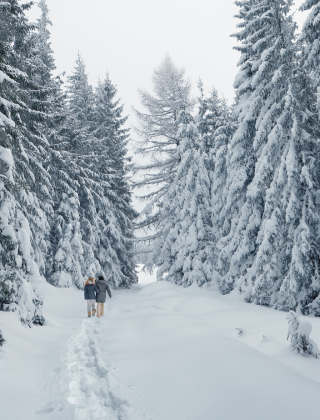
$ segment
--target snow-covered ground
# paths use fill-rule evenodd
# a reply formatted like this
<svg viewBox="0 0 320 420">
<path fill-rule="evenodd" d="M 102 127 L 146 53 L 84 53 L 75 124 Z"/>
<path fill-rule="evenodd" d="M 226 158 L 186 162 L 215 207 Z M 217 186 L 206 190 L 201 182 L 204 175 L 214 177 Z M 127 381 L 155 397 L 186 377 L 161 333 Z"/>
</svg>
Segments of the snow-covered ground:
<svg viewBox="0 0 320 420">
<path fill-rule="evenodd" d="M 44 311 L 47 322 L 44 327 L 24 328 L 14 314 L 0 312 L 0 327 L 6 340 L 5 345 L 0 350 L 0 418 L 14 420 L 232 420 L 270 420 L 319 419 L 320 373 L 320 360 L 307 359 L 291 352 L 286 338 L 287 326 L 285 313 L 247 304 L 235 293 L 224 297 L 216 293 L 193 287 L 184 289 L 167 282 L 154 282 L 156 277 L 141 273 L 139 284 L 128 290 L 117 290 L 107 302 L 106 316 L 99 321 L 95 318 L 87 319 L 83 293 L 74 289 L 56 289 L 48 284 L 44 285 L 46 295 Z M 311 337 L 320 345 L 320 319 L 310 318 L 313 328 Z M 238 337 L 238 326 L 244 333 Z"/>
</svg>

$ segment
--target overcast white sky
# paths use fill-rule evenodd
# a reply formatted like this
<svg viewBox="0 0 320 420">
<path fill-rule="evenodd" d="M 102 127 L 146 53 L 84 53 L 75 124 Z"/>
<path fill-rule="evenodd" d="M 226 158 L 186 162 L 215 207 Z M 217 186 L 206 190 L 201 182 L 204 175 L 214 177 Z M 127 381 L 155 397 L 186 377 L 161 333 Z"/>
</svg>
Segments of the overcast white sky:
<svg viewBox="0 0 320 420">
<path fill-rule="evenodd" d="M 231 49 L 237 41 L 229 36 L 237 31 L 236 26 L 238 20 L 233 17 L 238 11 L 232 0 L 50 0 L 46 0 L 50 10 L 52 42 L 58 72 L 66 71 L 67 75 L 71 73 L 79 50 L 86 64 L 90 82 L 95 85 L 98 77 L 108 71 L 112 81 L 118 86 L 118 94 L 125 106 L 123 111 L 129 115 L 129 124 L 133 124 L 132 106 L 139 109 L 140 105 L 137 88 L 152 90 L 151 80 L 153 69 L 158 66 L 165 54 L 169 53 L 177 65 L 185 68 L 194 88 L 194 95 L 197 95 L 197 82 L 200 76 L 203 81 L 205 90 L 210 90 L 213 86 L 232 103 L 233 97 L 233 83 L 237 70 L 238 52 Z M 295 16 L 300 26 L 307 15 L 296 11 Z M 35 20 L 38 14 L 38 7 L 34 7 L 29 16 Z M 297 0 L 295 8 L 299 7 L 303 0 Z"/>
<path fill-rule="evenodd" d="M 236 31 L 237 20 L 233 17 L 239 9 L 233 4 L 233 0 L 61 0 L 47 0 L 53 25 L 51 29 L 52 43 L 58 70 L 71 73 L 78 49 L 84 58 L 91 83 L 95 85 L 97 78 L 108 70 L 112 80 L 118 87 L 119 95 L 124 103 L 126 113 L 131 113 L 131 106 L 139 107 L 138 88 L 151 90 L 151 77 L 153 70 L 159 63 L 165 54 L 169 53 L 177 65 L 184 67 L 195 89 L 199 76 L 203 80 L 205 89 L 209 91 L 213 85 L 231 102 L 233 98 L 233 83 L 237 70 L 238 53 L 232 49 L 236 41 L 229 36 Z M 33 7 L 32 18 L 37 17 L 37 7 Z M 296 15 L 301 22 L 301 12 Z M 303 2 L 298 0 L 296 8 Z"/>
</svg>

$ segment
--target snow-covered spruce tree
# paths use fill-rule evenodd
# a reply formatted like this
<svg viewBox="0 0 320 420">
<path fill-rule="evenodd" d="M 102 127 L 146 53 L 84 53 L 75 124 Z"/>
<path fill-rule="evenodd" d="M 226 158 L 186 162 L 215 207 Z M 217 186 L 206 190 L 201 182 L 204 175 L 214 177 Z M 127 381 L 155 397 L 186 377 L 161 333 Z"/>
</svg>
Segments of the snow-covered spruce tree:
<svg viewBox="0 0 320 420">
<path fill-rule="evenodd" d="M 221 104 L 222 112 L 220 117 L 217 123 L 217 127 L 214 133 L 214 144 L 210 154 L 210 159 L 214 165 L 213 170 L 211 173 L 211 197 L 212 215 L 214 228 L 215 242 L 217 243 L 220 238 L 226 233 L 225 228 L 225 224 L 226 216 L 225 212 L 227 196 L 228 164 L 228 154 L 230 142 L 238 126 L 238 123 L 231 107 L 230 109 L 224 100 Z M 217 256 L 217 252 L 215 250 L 215 256 Z"/>
<path fill-rule="evenodd" d="M 43 252 L 45 245 L 43 233 L 48 229 L 45 214 L 41 207 L 35 192 L 39 192 L 48 201 L 48 177 L 42 166 L 42 162 L 46 155 L 44 146 L 45 142 L 38 132 L 38 123 L 45 114 L 40 97 L 38 110 L 33 99 L 39 92 L 35 83 L 26 72 L 33 59 L 33 45 L 30 41 L 32 27 L 24 14 L 29 5 L 20 6 L 17 0 L 4 1 L 0 1 L 0 162 L 1 171 L 0 192 L 1 197 L 0 218 L 1 241 L 0 250 L 0 310 L 17 311 L 22 322 L 43 324 L 44 319 L 41 313 L 42 302 L 38 291 L 41 278 L 38 266 L 43 270 Z M 35 176 L 43 182 L 43 188 L 36 187 Z"/>
<path fill-rule="evenodd" d="M 149 202 L 141 213 L 141 219 L 136 227 L 143 227 L 154 228 L 162 211 L 161 203 L 175 175 L 179 162 L 179 157 L 175 154 L 181 140 L 177 136 L 178 130 L 178 117 L 180 110 L 180 105 L 182 101 L 186 104 L 186 111 L 190 112 L 195 104 L 190 97 L 190 84 L 185 77 L 185 71 L 176 67 L 170 57 L 166 56 L 162 61 L 159 67 L 154 71 L 153 79 L 154 95 L 150 94 L 144 91 L 140 91 L 141 102 L 146 112 L 135 111 L 140 124 L 136 130 L 139 136 L 137 151 L 148 163 L 137 166 L 136 171 L 140 173 L 141 180 L 135 183 L 135 187 L 152 188 L 140 198 Z"/>
<path fill-rule="evenodd" d="M 154 242 L 153 251 L 149 259 L 149 265 L 159 267 L 157 274 L 159 281 L 164 277 L 168 280 L 180 285 L 188 286 L 194 283 L 201 285 L 212 280 L 212 251 L 213 247 L 212 222 L 210 207 L 210 179 L 206 165 L 207 156 L 204 145 L 201 141 L 198 129 L 184 102 L 180 102 L 181 109 L 178 115 L 177 122 L 179 127 L 177 138 L 179 144 L 173 157 L 179 162 L 178 166 L 161 204 L 161 210 L 156 227 L 159 234 Z"/>
<path fill-rule="evenodd" d="M 73 174 L 80 172 L 75 158 L 69 149 L 68 113 L 65 94 L 62 90 L 62 82 L 60 77 L 54 77 L 53 73 L 56 67 L 50 42 L 50 34 L 49 27 L 51 23 L 49 19 L 49 10 L 45 0 L 41 0 L 38 4 L 41 10 L 41 15 L 37 23 L 37 31 L 32 34 L 34 45 L 34 59 L 37 64 L 33 76 L 46 94 L 47 117 L 42 123 L 41 130 L 50 144 L 49 155 L 45 162 L 45 166 L 50 176 L 52 187 L 53 212 L 49 216 L 50 234 L 47 242 L 49 246 L 46 261 L 46 270 L 45 275 L 48 281 L 57 287 L 67 287 L 74 283 L 82 288 L 83 280 L 81 269 L 83 264 L 82 245 L 79 218 L 79 202 L 77 190 L 79 183 L 74 179 Z"/>
<path fill-rule="evenodd" d="M 132 255 L 133 244 L 131 240 L 133 236 L 133 220 L 138 216 L 131 204 L 131 193 L 128 181 L 128 174 L 130 167 L 130 161 L 127 157 L 128 130 L 123 127 L 128 117 L 122 117 L 123 106 L 119 105 L 120 100 L 115 99 L 117 90 L 107 74 L 103 82 L 99 81 L 95 94 L 95 104 L 92 127 L 91 127 L 94 145 L 94 167 L 103 182 L 104 194 L 108 199 L 114 220 L 105 212 L 101 211 L 101 217 L 104 217 L 107 229 L 101 240 L 106 241 L 103 252 L 99 252 L 99 261 L 105 273 L 114 273 L 111 277 L 115 279 L 114 284 L 126 286 L 136 282 L 135 265 Z M 105 250 L 111 251 L 115 251 L 117 258 L 113 255 L 106 254 Z"/>
<path fill-rule="evenodd" d="M 47 170 L 51 176 L 51 180 L 54 190 L 53 198 L 54 204 L 54 214 L 50 221 L 50 257 L 47 263 L 46 277 L 49 282 L 58 287 L 68 287 L 73 283 L 81 288 L 83 285 L 83 277 L 81 269 L 83 265 L 83 249 L 82 238 L 80 230 L 80 221 L 79 210 L 80 204 L 78 195 L 79 183 L 76 178 L 81 171 L 75 157 L 69 149 L 68 125 L 67 110 L 64 103 L 63 93 L 57 89 L 55 95 L 57 96 L 54 109 L 54 119 L 52 123 L 46 127 L 46 134 L 51 146 L 50 160 L 47 166 Z"/>
<path fill-rule="evenodd" d="M 94 96 L 92 87 L 89 85 L 84 62 L 79 53 L 78 54 L 74 70 L 72 75 L 68 77 L 68 120 L 66 134 L 68 137 L 66 144 L 66 151 L 70 152 L 69 158 L 73 163 L 72 168 L 68 175 L 74 180 L 77 185 L 77 197 L 73 200 L 74 208 L 73 216 L 76 229 L 72 229 L 72 233 L 76 234 L 75 241 L 82 240 L 77 245 L 82 254 L 81 272 L 83 277 L 94 276 L 98 274 L 102 274 L 100 265 L 94 253 L 99 246 L 99 235 L 104 232 L 104 224 L 97 215 L 98 201 L 100 206 L 107 206 L 106 199 L 97 174 L 93 169 L 94 163 L 94 156 L 93 137 L 90 133 L 90 126 L 92 119 L 94 104 Z M 80 227 L 80 238 L 78 235 L 77 228 Z M 77 212 L 79 212 L 79 218 L 77 221 Z M 82 288 L 81 284 L 75 283 Z M 62 247 L 63 241 L 60 244 Z"/>
<path fill-rule="evenodd" d="M 211 187 L 210 202 L 212 215 L 214 238 L 215 244 L 223 234 L 223 222 L 225 218 L 224 210 L 226 205 L 226 201 L 227 169 L 228 145 L 237 127 L 236 118 L 224 99 L 222 101 L 218 96 L 217 90 L 213 89 L 209 97 L 205 97 L 203 92 L 202 83 L 200 82 L 199 86 L 201 94 L 199 101 L 199 107 L 197 121 L 197 125 L 201 138 L 201 142 L 206 153 L 206 166 L 209 174 Z"/>
<path fill-rule="evenodd" d="M 282 100 L 282 111 L 276 124 L 269 136 L 269 154 L 278 157 L 275 161 L 272 183 L 267 191 L 264 216 L 258 238 L 259 249 L 256 260 L 254 269 L 255 274 L 251 276 L 253 287 L 251 294 L 251 300 L 272 305 L 277 308 L 283 310 L 294 309 L 298 306 L 304 311 L 316 312 L 312 307 L 308 309 L 315 297 L 320 292 L 319 271 L 319 242 L 318 225 L 320 221 L 319 206 L 319 167 L 318 122 L 315 117 L 316 109 L 310 81 L 300 69 L 296 68 L 291 75 L 287 74 L 287 93 Z"/>
<path fill-rule="evenodd" d="M 238 225 L 248 186 L 252 180 L 254 174 L 255 156 L 253 145 L 259 111 L 267 97 L 267 92 L 264 96 L 263 86 L 256 87 L 253 83 L 255 75 L 258 70 L 261 56 L 265 46 L 264 38 L 269 36 L 264 27 L 265 23 L 268 19 L 268 15 L 264 15 L 265 9 L 263 2 L 252 0 L 242 0 L 235 3 L 241 8 L 237 16 L 241 21 L 238 25 L 240 32 L 234 35 L 241 44 L 234 48 L 242 53 L 238 65 L 240 69 L 234 83 L 236 91 L 236 104 L 234 108 L 234 113 L 238 120 L 238 126 L 229 143 L 229 150 L 225 156 L 227 169 L 227 177 L 224 192 L 217 190 L 216 194 L 220 194 L 223 207 L 220 212 L 218 224 L 221 237 L 217 245 L 218 261 L 216 267 L 222 277 L 220 288 L 223 293 L 229 293 L 234 286 L 234 280 L 238 273 L 230 272 L 231 259 L 237 245 L 233 239 Z"/>
<path fill-rule="evenodd" d="M 36 25 L 36 29 L 27 36 L 24 42 L 18 43 L 13 63 L 27 74 L 28 78 L 20 81 L 19 87 L 25 103 L 28 108 L 28 112 L 21 113 L 22 126 L 24 130 L 22 138 L 22 143 L 28 157 L 28 162 L 31 172 L 26 181 L 37 200 L 37 205 L 42 211 L 33 212 L 28 218 L 32 234 L 32 243 L 35 254 L 35 260 L 40 270 L 41 274 L 45 274 L 45 268 L 49 253 L 47 246 L 49 234 L 49 219 L 53 217 L 52 200 L 52 188 L 50 176 L 45 167 L 46 163 L 50 158 L 50 148 L 44 132 L 52 110 L 51 99 L 55 86 L 49 76 L 53 59 L 46 51 L 46 41 L 48 36 L 45 32 L 45 27 L 48 20 L 48 12 L 45 0 L 41 0 L 42 15 Z M 25 51 L 30 51 L 27 57 Z"/>
<path fill-rule="evenodd" d="M 319 0 L 306 0 L 299 9 L 303 11 L 312 9 L 311 10 L 302 29 L 300 40 L 302 42 L 304 55 L 304 67 L 309 73 L 313 81 L 315 92 L 317 89 L 317 107 L 320 116 L 320 63 L 319 59 L 320 43 L 320 27 L 319 23 L 320 11 L 320 4 Z M 310 304 L 309 311 L 317 316 L 320 316 L 320 305 L 319 282 L 314 280 L 310 295 L 313 293 L 313 298 L 316 298 Z"/>
<path fill-rule="evenodd" d="M 51 175 L 54 188 L 54 216 L 51 227 L 51 257 L 49 263 L 49 271 L 48 281 L 58 287 L 69 287 L 73 284 L 82 289 L 84 278 L 91 275 L 103 274 L 98 260 L 95 255 L 100 253 L 99 231 L 102 236 L 105 230 L 105 226 L 97 215 L 97 201 L 105 201 L 104 194 L 96 174 L 93 169 L 96 163 L 96 157 L 93 153 L 97 145 L 90 133 L 92 121 L 88 118 L 93 112 L 93 92 L 89 85 L 82 58 L 78 55 L 74 73 L 69 79 L 69 94 L 67 103 L 60 87 L 56 86 L 53 97 L 53 105 L 54 121 L 49 123 L 46 130 L 52 150 L 48 170 Z M 90 95 L 90 101 L 86 101 Z M 87 104 L 90 108 L 86 109 Z"/>
<path fill-rule="evenodd" d="M 258 115 L 253 145 L 254 155 L 256 162 L 254 176 L 247 189 L 246 200 L 242 208 L 239 221 L 229 245 L 230 265 L 228 272 L 221 282 L 222 289 L 234 287 L 234 280 L 241 291 L 245 292 L 247 300 L 285 310 L 294 309 L 299 305 L 303 309 L 312 301 L 315 288 L 319 289 L 318 270 L 319 262 L 317 224 L 319 223 L 318 200 L 318 162 L 319 147 L 316 140 L 318 136 L 318 123 L 315 112 L 316 108 L 311 81 L 298 61 L 300 57 L 294 39 L 295 26 L 290 15 L 291 1 L 265 1 L 255 5 L 249 14 L 264 22 L 262 27 L 263 39 L 257 45 L 263 48 L 253 67 L 258 69 L 250 85 L 258 92 L 255 107 Z"/>
<path fill-rule="evenodd" d="M 280 51 L 281 58 L 275 71 L 272 81 L 273 86 L 269 97 L 275 104 L 269 108 L 277 109 L 272 119 L 267 113 L 262 113 L 255 142 L 257 147 L 262 149 L 256 168 L 255 178 L 250 189 L 253 199 L 265 194 L 265 202 L 263 218 L 257 238 L 258 249 L 255 261 L 243 285 L 249 299 L 258 303 L 267 304 L 283 310 L 295 309 L 298 305 L 305 312 L 320 289 L 319 276 L 319 236 L 317 227 L 320 221 L 319 206 L 319 147 L 317 139 L 319 135 L 319 124 L 316 113 L 316 106 L 312 83 L 299 61 L 300 56 L 294 43 L 293 24 L 279 13 L 273 25 L 280 27 L 279 41 L 282 45 Z M 260 147 L 265 133 L 269 135 L 264 147 Z M 291 1 L 284 6 L 291 7 Z"/>
<path fill-rule="evenodd" d="M 98 258 L 98 254 L 104 255 L 103 246 L 99 238 L 105 237 L 106 224 L 101 214 L 108 214 L 111 218 L 110 208 L 110 204 L 104 193 L 104 183 L 96 168 L 98 151 L 96 152 L 97 143 L 92 134 L 92 129 L 94 106 L 94 95 L 92 87 L 89 85 L 84 63 L 80 55 L 78 54 L 73 74 L 68 79 L 68 111 L 70 116 L 68 125 L 69 131 L 69 149 L 74 158 L 74 162 L 78 165 L 79 171 L 74 172 L 74 178 L 79 185 L 78 189 L 79 205 L 79 217 L 83 254 L 83 264 L 81 268 L 84 277 L 91 275 L 104 274 Z M 119 283 L 115 280 L 115 284 Z"/>
<path fill-rule="evenodd" d="M 278 64 L 277 58 L 282 45 L 273 44 L 280 34 L 272 28 L 273 1 L 268 2 L 255 0 L 236 2 L 241 10 L 237 17 L 243 21 L 237 26 L 241 28 L 240 33 L 233 35 L 243 44 L 234 48 L 241 52 L 240 69 L 235 81 L 237 103 L 235 107 L 235 112 L 238 116 L 239 125 L 231 141 L 228 159 L 227 195 L 224 200 L 226 203 L 222 213 L 225 217 L 222 229 L 223 235 L 216 248 L 219 254 L 218 268 L 222 278 L 220 284 L 221 292 L 226 293 L 233 289 L 235 280 L 240 278 L 252 260 L 257 231 L 260 225 L 264 202 L 258 198 L 253 204 L 247 194 L 247 189 L 254 176 L 255 165 L 260 150 L 256 151 L 254 145 L 257 127 L 261 110 L 270 112 L 270 104 L 270 89 L 272 85 L 271 81 Z M 250 234 L 245 233 L 247 228 L 251 229 Z M 280 2 L 277 7 L 282 7 L 284 2 Z"/>
<path fill-rule="evenodd" d="M 122 109 L 113 99 L 116 93 L 108 77 L 102 84 L 100 82 L 95 97 L 89 85 L 82 57 L 78 57 L 74 73 L 69 79 L 69 112 L 72 116 L 70 123 L 70 151 L 75 157 L 80 170 L 75 179 L 78 183 L 79 211 L 84 263 L 82 270 L 84 276 L 90 275 L 104 274 L 114 286 L 128 287 L 132 283 L 136 282 L 136 276 L 130 251 L 131 247 L 132 225 L 131 219 L 136 215 L 130 205 L 131 198 L 126 178 L 125 157 L 126 132 L 122 127 L 124 121 L 121 115 Z"/>
<path fill-rule="evenodd" d="M 92 120 L 92 116 L 94 104 L 94 96 L 92 86 L 89 84 L 85 64 L 79 52 L 78 53 L 73 73 L 72 75 L 68 77 L 68 84 L 67 88 L 69 108 L 69 123 L 71 139 L 70 140 L 70 146 L 73 153 L 77 153 L 84 161 L 89 152 L 91 143 L 90 128 L 90 124 Z"/>
<path fill-rule="evenodd" d="M 214 87 L 210 93 L 209 97 L 205 97 L 202 80 L 200 79 L 198 84 L 198 88 L 200 93 L 198 100 L 199 105 L 197 119 L 197 126 L 200 133 L 202 137 L 203 146 L 208 153 L 213 149 L 214 143 L 214 134 L 219 125 L 220 120 L 223 113 L 222 102 L 218 95 L 218 91 Z"/>
</svg>

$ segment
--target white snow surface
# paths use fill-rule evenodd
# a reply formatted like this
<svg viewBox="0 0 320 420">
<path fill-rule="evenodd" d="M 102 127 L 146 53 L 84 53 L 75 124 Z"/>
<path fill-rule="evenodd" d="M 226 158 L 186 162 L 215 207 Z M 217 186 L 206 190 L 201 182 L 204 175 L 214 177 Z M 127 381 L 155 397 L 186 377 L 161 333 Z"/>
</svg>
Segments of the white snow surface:
<svg viewBox="0 0 320 420">
<path fill-rule="evenodd" d="M 106 304 L 105 317 L 88 319 L 82 291 L 75 289 L 55 288 L 47 283 L 43 283 L 45 326 L 29 328 L 22 326 L 14 313 L 0 312 L 0 328 L 6 341 L 0 349 L 0 419 L 19 420 L 224 420 L 244 419 L 249 420 L 299 420 L 303 418 L 310 420 L 319 419 L 320 360 L 306 358 L 292 352 L 286 337 L 287 328 L 286 313 L 245 303 L 235 292 L 227 296 L 193 286 L 184 288 L 165 281 L 154 282 L 155 276 L 139 273 L 139 284 L 127 290 L 116 290 Z M 320 319 L 300 317 L 313 325 L 312 338 L 320 344 Z M 236 328 L 242 329 L 241 337 Z"/>
</svg>

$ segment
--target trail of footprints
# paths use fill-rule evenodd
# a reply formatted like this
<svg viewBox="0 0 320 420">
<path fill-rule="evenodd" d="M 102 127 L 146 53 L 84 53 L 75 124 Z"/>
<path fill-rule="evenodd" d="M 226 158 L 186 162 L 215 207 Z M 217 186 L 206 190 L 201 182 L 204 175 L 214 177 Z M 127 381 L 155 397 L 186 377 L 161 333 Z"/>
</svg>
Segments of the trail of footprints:
<svg viewBox="0 0 320 420">
<path fill-rule="evenodd" d="M 97 340 L 99 329 L 97 325 L 92 326 L 92 322 L 97 320 L 83 320 L 82 330 L 69 345 L 68 358 L 68 370 L 70 394 L 68 397 L 68 402 L 75 407 L 75 420 L 93 419 L 92 420 L 107 418 L 111 420 L 116 419 L 125 419 L 127 402 L 119 399 L 113 395 L 110 389 L 108 377 L 108 370 L 103 361 L 100 352 Z"/>
<path fill-rule="evenodd" d="M 95 319 L 85 319 L 82 324 L 81 330 L 70 339 L 62 368 L 57 367 L 52 374 L 47 384 L 46 391 L 49 396 L 43 404 L 43 408 L 37 411 L 38 417 L 45 420 L 154 420 L 159 419 L 144 412 L 139 412 L 131 407 L 127 400 L 118 398 L 114 393 L 116 389 L 134 390 L 134 388 L 120 384 L 111 372 L 112 368 L 106 365 L 102 358 L 99 343 L 100 326 Z"/>
</svg>

